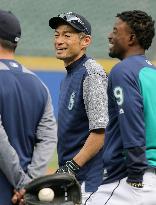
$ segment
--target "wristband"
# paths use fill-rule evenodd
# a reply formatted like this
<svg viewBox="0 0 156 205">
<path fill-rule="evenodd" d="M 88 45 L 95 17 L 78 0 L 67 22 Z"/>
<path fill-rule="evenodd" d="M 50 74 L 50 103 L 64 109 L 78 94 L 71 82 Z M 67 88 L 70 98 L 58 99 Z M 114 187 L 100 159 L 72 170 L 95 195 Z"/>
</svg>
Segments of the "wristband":
<svg viewBox="0 0 156 205">
<path fill-rule="evenodd" d="M 139 188 L 143 188 L 143 186 L 144 186 L 142 182 L 127 182 L 128 184 L 134 187 Z"/>
</svg>

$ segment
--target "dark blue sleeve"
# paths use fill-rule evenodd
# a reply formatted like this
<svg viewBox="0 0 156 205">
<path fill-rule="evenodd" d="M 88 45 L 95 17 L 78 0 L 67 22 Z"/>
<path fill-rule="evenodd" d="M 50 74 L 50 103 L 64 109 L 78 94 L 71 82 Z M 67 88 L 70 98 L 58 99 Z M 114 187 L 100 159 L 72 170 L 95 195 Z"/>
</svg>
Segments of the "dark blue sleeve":
<svg viewBox="0 0 156 205">
<path fill-rule="evenodd" d="M 127 67 L 123 68 L 120 64 L 112 71 L 110 76 L 110 80 L 112 85 L 113 93 L 116 102 L 118 113 L 118 117 L 120 125 L 120 130 L 124 148 L 129 148 L 139 146 L 145 146 L 145 126 L 144 121 L 143 106 L 143 102 L 139 87 L 139 85 L 137 81 L 137 74 L 135 77 L 133 73 L 126 71 L 130 68 Z"/>
<path fill-rule="evenodd" d="M 113 97 L 115 98 L 118 115 L 119 122 L 120 132 L 127 161 L 128 181 L 134 182 L 138 182 L 142 181 L 142 177 L 145 169 L 147 165 L 145 153 L 145 128 L 143 108 L 143 99 L 141 95 L 138 78 L 138 74 L 131 71 L 130 67 L 123 64 L 118 64 L 113 70 L 110 75 L 110 80 L 112 85 Z"/>
</svg>

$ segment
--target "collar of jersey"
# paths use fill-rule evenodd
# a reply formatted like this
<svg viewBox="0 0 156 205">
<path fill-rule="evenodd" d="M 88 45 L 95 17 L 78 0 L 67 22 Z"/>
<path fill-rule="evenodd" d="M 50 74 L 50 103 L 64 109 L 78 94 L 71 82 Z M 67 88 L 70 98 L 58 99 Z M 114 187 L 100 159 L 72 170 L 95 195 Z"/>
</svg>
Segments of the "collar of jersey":
<svg viewBox="0 0 156 205">
<path fill-rule="evenodd" d="M 79 68 L 79 67 L 82 63 L 85 58 L 86 58 L 86 54 L 85 54 L 77 60 L 75 61 L 71 64 L 66 67 L 67 72 L 70 73 L 74 71 Z"/>
</svg>

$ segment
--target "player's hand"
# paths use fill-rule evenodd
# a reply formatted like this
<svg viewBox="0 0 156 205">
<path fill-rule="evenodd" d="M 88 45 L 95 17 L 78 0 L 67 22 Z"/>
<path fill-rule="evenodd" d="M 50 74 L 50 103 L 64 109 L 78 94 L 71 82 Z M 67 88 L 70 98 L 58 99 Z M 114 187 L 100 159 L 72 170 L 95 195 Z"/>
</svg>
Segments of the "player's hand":
<svg viewBox="0 0 156 205">
<path fill-rule="evenodd" d="M 75 175 L 78 171 L 80 168 L 80 166 L 73 160 L 69 160 L 71 161 L 67 161 L 64 166 L 62 166 L 55 172 L 58 173 L 68 173 L 72 175 Z"/>
<path fill-rule="evenodd" d="M 18 191 L 16 190 L 14 190 L 14 194 L 12 198 L 12 203 L 15 204 L 24 205 L 24 199 L 23 198 L 25 193 L 25 189 L 22 189 Z"/>
</svg>

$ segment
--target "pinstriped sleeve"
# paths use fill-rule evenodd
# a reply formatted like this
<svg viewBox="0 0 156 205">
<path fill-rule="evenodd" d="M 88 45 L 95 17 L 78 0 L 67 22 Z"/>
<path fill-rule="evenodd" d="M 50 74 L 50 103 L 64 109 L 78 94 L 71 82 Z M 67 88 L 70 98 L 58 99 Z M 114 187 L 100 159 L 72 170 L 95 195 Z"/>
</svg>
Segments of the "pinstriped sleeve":
<svg viewBox="0 0 156 205">
<path fill-rule="evenodd" d="M 34 149 L 33 155 L 32 159 L 31 164 L 28 165 L 28 174 L 33 178 L 35 178 L 44 175 L 46 171 L 48 163 L 52 157 L 53 154 L 56 147 L 57 139 L 57 128 L 56 121 L 53 110 L 52 101 L 48 88 L 46 88 L 48 93 L 48 97 L 44 112 L 37 128 L 36 136 L 37 138 L 37 143 Z"/>
<path fill-rule="evenodd" d="M 98 64 L 95 60 L 89 59 L 85 64 L 87 71 L 88 74 L 85 79 L 83 85 L 83 94 L 84 102 L 89 121 L 89 129 L 90 131 L 96 129 L 102 128 L 106 128 L 108 121 L 108 108 L 107 89 L 107 76 L 104 70 L 101 65 Z"/>
</svg>

